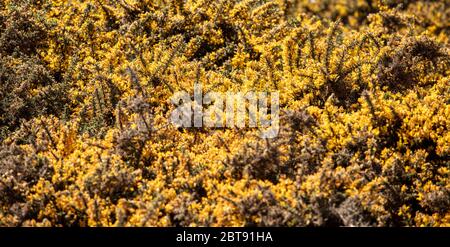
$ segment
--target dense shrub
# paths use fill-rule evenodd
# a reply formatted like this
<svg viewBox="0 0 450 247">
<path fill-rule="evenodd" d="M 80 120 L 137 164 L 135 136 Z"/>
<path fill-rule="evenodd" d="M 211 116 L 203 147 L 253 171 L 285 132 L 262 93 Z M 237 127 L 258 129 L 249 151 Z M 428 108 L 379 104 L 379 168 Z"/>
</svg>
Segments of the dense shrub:
<svg viewBox="0 0 450 247">
<path fill-rule="evenodd" d="M 0 226 L 450 226 L 450 105 L 448 4 L 444 1 L 396 1 L 216 0 L 158 1 L 140 0 L 62 1 L 13 1 L 0 1 Z M 185 129 L 175 127 L 168 122 L 172 108 L 169 99 L 177 91 L 193 92 L 195 83 L 201 83 L 204 91 L 280 92 L 280 133 L 275 139 L 261 139 L 256 128 L 219 128 Z"/>
</svg>

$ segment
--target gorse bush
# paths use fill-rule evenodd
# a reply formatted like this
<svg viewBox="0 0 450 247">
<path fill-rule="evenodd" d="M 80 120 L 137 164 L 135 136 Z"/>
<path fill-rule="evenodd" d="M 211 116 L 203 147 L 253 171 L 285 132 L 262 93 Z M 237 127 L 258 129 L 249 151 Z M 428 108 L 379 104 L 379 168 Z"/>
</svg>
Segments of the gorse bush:
<svg viewBox="0 0 450 247">
<path fill-rule="evenodd" d="M 177 1 L 115 0 L 85 1 L 74 0 L 0 1 L 0 226 L 450 226 L 450 100 L 449 1 L 357 1 L 335 0 L 323 1 L 283 0 L 181 0 Z M 280 133 L 275 139 L 261 139 L 256 128 L 177 128 L 169 123 L 170 114 L 174 107 L 169 100 L 176 91 L 193 92 L 195 83 L 202 84 L 204 92 L 280 92 Z"/>
</svg>

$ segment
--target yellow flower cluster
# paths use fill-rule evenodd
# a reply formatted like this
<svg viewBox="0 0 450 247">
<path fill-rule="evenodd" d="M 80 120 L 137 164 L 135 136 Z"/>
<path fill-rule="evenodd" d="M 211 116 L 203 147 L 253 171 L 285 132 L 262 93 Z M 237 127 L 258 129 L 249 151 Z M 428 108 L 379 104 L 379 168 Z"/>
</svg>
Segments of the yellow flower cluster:
<svg viewBox="0 0 450 247">
<path fill-rule="evenodd" d="M 60 0 L 20 1 L 4 0 L 0 7 L 0 226 L 450 226 L 450 94 L 449 9 L 445 1 L 281 0 L 117 0 Z M 247 92 L 280 92 L 280 133 L 275 139 L 261 139 L 256 128 L 177 128 L 169 123 L 170 113 L 174 108 L 169 99 L 177 91 L 193 92 L 195 83 L 202 83 L 204 92 Z"/>
</svg>

